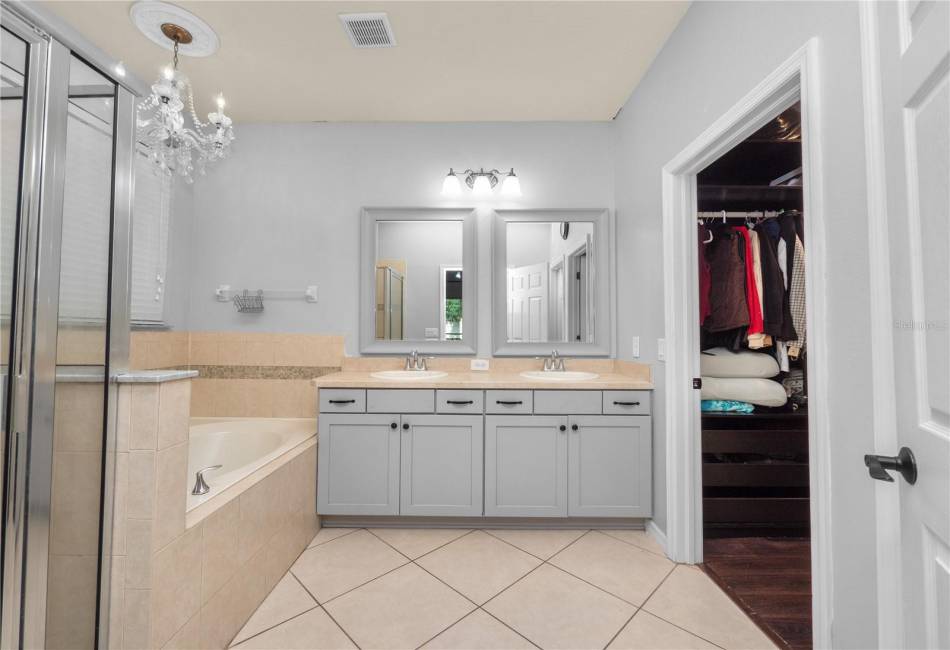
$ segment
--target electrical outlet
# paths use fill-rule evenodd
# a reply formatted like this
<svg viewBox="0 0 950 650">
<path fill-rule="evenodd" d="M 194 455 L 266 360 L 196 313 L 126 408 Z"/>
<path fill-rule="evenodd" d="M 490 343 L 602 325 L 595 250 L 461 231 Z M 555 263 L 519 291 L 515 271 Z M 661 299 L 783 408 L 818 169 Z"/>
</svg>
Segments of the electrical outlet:
<svg viewBox="0 0 950 650">
<path fill-rule="evenodd" d="M 474 371 L 489 371 L 490 363 L 488 359 L 477 359 L 471 359 L 470 365 L 470 369 Z"/>
<path fill-rule="evenodd" d="M 657 357 L 658 361 L 666 361 L 666 342 L 665 338 L 658 338 L 657 341 Z"/>
<path fill-rule="evenodd" d="M 632 358 L 640 358 L 640 336 L 633 336 L 631 343 L 631 354 Z"/>
</svg>

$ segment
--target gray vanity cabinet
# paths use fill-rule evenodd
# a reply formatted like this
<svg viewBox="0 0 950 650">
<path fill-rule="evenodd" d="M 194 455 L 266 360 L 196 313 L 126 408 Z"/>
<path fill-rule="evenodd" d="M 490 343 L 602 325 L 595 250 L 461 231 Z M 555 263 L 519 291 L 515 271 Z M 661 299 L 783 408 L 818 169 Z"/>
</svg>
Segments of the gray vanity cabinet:
<svg viewBox="0 0 950 650">
<path fill-rule="evenodd" d="M 481 516 L 483 504 L 482 478 L 483 474 L 483 423 L 481 415 L 403 415 L 401 419 L 401 471 L 400 514 L 416 516 Z"/>
<path fill-rule="evenodd" d="M 485 516 L 498 516 L 565 517 L 568 513 L 568 490 L 567 459 L 568 451 L 567 418 L 562 416 L 485 416 Z"/>
<path fill-rule="evenodd" d="M 319 419 L 318 485 L 317 490 L 318 512 L 324 514 L 373 515 L 397 515 L 399 510 L 400 440 L 399 416 L 382 414 L 333 414 L 321 413 Z"/>
<path fill-rule="evenodd" d="M 569 491 L 568 512 L 569 516 L 614 517 L 643 517 L 652 515 L 651 488 L 651 419 L 647 416 L 590 415 L 570 417 L 568 429 L 568 479 Z"/>
</svg>

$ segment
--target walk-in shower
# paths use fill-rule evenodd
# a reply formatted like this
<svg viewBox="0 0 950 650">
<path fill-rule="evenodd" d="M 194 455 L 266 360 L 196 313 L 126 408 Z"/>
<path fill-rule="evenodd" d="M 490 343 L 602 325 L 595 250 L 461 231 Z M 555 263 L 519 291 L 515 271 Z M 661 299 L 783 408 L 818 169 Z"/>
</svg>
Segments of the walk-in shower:
<svg viewBox="0 0 950 650">
<path fill-rule="evenodd" d="M 1 648 L 93 648 L 105 641 L 109 588 L 115 389 L 109 378 L 126 369 L 128 354 L 128 261 L 135 95 L 126 82 L 111 73 L 109 59 L 23 3 L 2 3 L 0 90 L 0 349 L 3 493 Z"/>
</svg>

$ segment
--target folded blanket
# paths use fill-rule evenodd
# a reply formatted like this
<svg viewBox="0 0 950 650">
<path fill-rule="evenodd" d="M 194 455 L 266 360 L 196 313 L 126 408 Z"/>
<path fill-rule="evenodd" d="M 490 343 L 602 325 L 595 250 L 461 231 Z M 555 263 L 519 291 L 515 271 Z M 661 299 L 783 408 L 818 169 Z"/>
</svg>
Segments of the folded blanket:
<svg viewBox="0 0 950 650">
<path fill-rule="evenodd" d="M 729 400 L 745 402 L 760 406 L 775 407 L 783 406 L 787 400 L 787 394 L 785 388 L 778 382 L 762 378 L 720 378 L 703 376 L 702 381 L 701 400 Z"/>
<path fill-rule="evenodd" d="M 700 357 L 702 376 L 725 378 L 768 378 L 776 376 L 780 370 L 777 362 L 771 354 L 749 351 L 734 352 L 726 348 L 718 347 L 703 351 Z"/>
<path fill-rule="evenodd" d="M 751 403 L 732 400 L 701 400 L 701 410 L 704 412 L 724 412 L 748 414 L 753 412 L 755 407 Z"/>
</svg>

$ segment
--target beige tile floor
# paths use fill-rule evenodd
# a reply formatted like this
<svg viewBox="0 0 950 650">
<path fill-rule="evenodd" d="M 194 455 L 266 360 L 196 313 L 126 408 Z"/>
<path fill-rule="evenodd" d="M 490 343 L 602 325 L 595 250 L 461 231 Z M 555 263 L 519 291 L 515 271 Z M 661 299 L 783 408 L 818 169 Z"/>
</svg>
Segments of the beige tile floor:
<svg viewBox="0 0 950 650">
<path fill-rule="evenodd" d="M 642 531 L 584 530 L 322 529 L 233 641 L 231 648 L 270 650 L 315 650 L 345 648 L 513 649 L 522 648 L 701 649 L 705 648 L 752 649 L 776 647 L 700 569 L 670 562 L 652 538 Z"/>
</svg>

